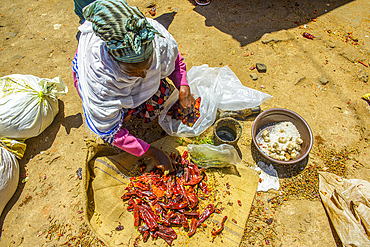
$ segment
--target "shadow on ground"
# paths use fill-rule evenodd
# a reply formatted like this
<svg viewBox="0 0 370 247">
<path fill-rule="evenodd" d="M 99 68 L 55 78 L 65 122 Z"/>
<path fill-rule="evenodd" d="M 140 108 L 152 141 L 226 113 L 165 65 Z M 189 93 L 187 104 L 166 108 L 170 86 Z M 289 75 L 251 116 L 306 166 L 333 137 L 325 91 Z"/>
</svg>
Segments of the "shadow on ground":
<svg viewBox="0 0 370 247">
<path fill-rule="evenodd" d="M 173 21 L 174 18 L 177 13 L 177 12 L 172 11 L 174 12 L 166 13 L 165 13 L 153 19 L 159 22 L 161 24 L 168 30 L 168 29 L 170 25 Z"/>
<path fill-rule="evenodd" d="M 25 185 L 22 181 L 26 176 L 26 167 L 30 159 L 31 159 L 41 152 L 49 149 L 52 145 L 61 126 L 64 126 L 66 133 L 69 134 L 72 128 L 79 128 L 83 123 L 81 113 L 65 117 L 64 114 L 64 105 L 63 101 L 59 100 L 59 112 L 55 117 L 53 123 L 40 134 L 36 137 L 31 138 L 26 140 L 27 147 L 25 153 L 23 157 L 19 162 L 20 172 L 20 176 L 18 185 L 17 189 L 15 193 L 11 199 L 7 204 L 2 213 L 0 219 L 0 229 L 2 229 L 3 224 L 7 214 L 12 208 L 18 200 L 22 192 Z M 2 231 L 0 231 L 0 239 L 1 237 Z"/>
<path fill-rule="evenodd" d="M 254 1 L 250 0 L 241 0 L 227 1 L 211 0 L 210 4 L 206 6 L 197 6 L 194 0 L 188 0 L 195 5 L 194 11 L 205 17 L 205 25 L 209 27 L 214 27 L 224 33 L 229 34 L 243 46 L 256 41 L 260 39 L 263 34 L 296 27 L 312 21 L 316 18 L 352 1 L 350 0 L 330 0 L 326 1 L 316 0 L 284 0 L 280 1 L 268 0 L 267 1 L 259 0 Z"/>
</svg>

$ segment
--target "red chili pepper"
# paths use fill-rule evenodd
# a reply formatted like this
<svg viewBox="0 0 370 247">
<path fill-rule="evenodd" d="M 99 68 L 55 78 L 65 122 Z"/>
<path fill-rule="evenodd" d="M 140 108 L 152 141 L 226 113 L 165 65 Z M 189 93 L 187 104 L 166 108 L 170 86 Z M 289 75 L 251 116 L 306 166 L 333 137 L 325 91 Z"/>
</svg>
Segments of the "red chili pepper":
<svg viewBox="0 0 370 247">
<path fill-rule="evenodd" d="M 134 247 L 138 247 L 140 238 L 140 234 L 139 236 L 135 238 L 134 245 Z"/>
<path fill-rule="evenodd" d="M 143 233 L 150 230 L 148 226 L 145 224 L 144 224 L 138 228 L 138 230 L 141 234 L 145 234 Z"/>
<path fill-rule="evenodd" d="M 144 204 L 139 206 L 138 205 L 139 209 L 140 215 L 143 220 L 152 232 L 153 231 L 158 228 L 157 220 L 158 222 L 158 218 L 153 212 L 150 208 L 150 207 Z"/>
<path fill-rule="evenodd" d="M 150 201 L 148 202 L 150 206 L 153 211 L 159 218 L 159 223 L 168 226 L 170 225 L 170 223 L 167 219 L 166 217 L 162 217 L 165 215 L 165 211 L 163 209 L 157 201 Z"/>
<path fill-rule="evenodd" d="M 152 7 L 151 11 L 150 9 L 149 12 L 151 16 L 155 16 L 156 12 L 156 7 L 154 7 L 156 6 Z"/>
<path fill-rule="evenodd" d="M 149 231 L 145 231 L 143 235 L 143 241 L 144 243 L 147 242 L 148 239 L 150 235 Z"/>
<path fill-rule="evenodd" d="M 185 190 L 187 197 L 189 201 L 190 206 L 191 208 L 195 208 L 198 203 L 198 201 L 199 201 L 197 196 L 194 190 L 191 186 L 190 186 L 185 189 Z"/>
<path fill-rule="evenodd" d="M 174 214 L 177 216 L 174 218 L 170 219 L 170 223 L 173 224 L 180 225 L 181 223 L 181 219 L 180 215 L 182 214 Z"/>
<path fill-rule="evenodd" d="M 188 235 L 189 237 L 193 235 L 195 233 L 196 229 L 200 224 L 198 224 L 198 220 L 196 218 L 192 218 L 191 220 L 190 229 L 188 233 Z"/>
<path fill-rule="evenodd" d="M 179 190 L 181 194 L 187 203 L 190 204 L 190 202 L 186 192 L 184 186 L 181 181 L 179 181 L 177 182 L 177 186 L 178 192 Z"/>
<path fill-rule="evenodd" d="M 141 234 L 143 235 L 143 242 L 147 242 L 148 239 L 150 235 L 149 229 L 150 231 L 149 227 L 147 227 L 144 223 L 144 225 L 139 227 L 138 230 L 140 233 Z"/>
<path fill-rule="evenodd" d="M 197 211 L 189 212 L 185 211 L 184 214 L 186 216 L 190 217 L 194 217 L 199 218 L 199 212 Z"/>
<path fill-rule="evenodd" d="M 152 189 L 153 193 L 155 194 L 157 198 L 161 198 L 164 197 L 167 189 L 164 189 L 160 187 L 158 187 L 154 185 L 153 184 Z"/>
<path fill-rule="evenodd" d="M 187 182 L 189 181 L 189 170 L 186 166 L 184 169 L 184 181 Z"/>
<path fill-rule="evenodd" d="M 159 225 L 158 228 L 157 233 L 162 233 L 166 235 L 170 238 L 173 239 L 177 238 L 177 235 L 175 231 L 170 227 L 166 227 L 162 225 Z"/>
<path fill-rule="evenodd" d="M 208 195 L 209 193 L 208 187 L 202 180 L 198 185 L 201 189 L 204 194 Z"/>
<path fill-rule="evenodd" d="M 133 204 L 135 203 L 133 199 L 131 198 L 128 202 L 127 210 L 131 212 L 134 211 L 134 205 Z"/>
<path fill-rule="evenodd" d="M 134 210 L 134 226 L 137 227 L 140 225 L 140 217 L 139 208 L 135 203 Z"/>
<path fill-rule="evenodd" d="M 219 234 L 223 231 L 224 227 L 224 223 L 227 219 L 227 215 L 226 217 L 225 215 L 221 222 L 221 227 L 217 230 L 212 230 L 211 232 L 213 236 L 215 236 Z"/>
<path fill-rule="evenodd" d="M 184 226 L 182 227 L 186 229 L 189 228 L 189 224 L 187 219 L 185 215 L 183 214 L 181 214 L 180 217 L 181 225 Z"/>
<path fill-rule="evenodd" d="M 198 109 L 199 111 L 201 102 L 201 97 L 198 97 L 195 102 L 194 107 L 197 111 Z"/>
<path fill-rule="evenodd" d="M 311 40 L 315 37 L 314 36 L 306 32 L 305 32 L 301 35 L 304 35 L 302 36 L 308 39 L 312 39 Z"/>
<path fill-rule="evenodd" d="M 198 166 L 191 162 L 190 162 L 188 166 L 192 175 L 198 175 L 196 176 L 200 175 L 199 176 L 201 175 L 201 171 L 199 170 Z"/>
<path fill-rule="evenodd" d="M 366 67 L 370 67 L 368 65 L 361 61 L 358 61 L 358 62 Z"/>
<path fill-rule="evenodd" d="M 184 151 L 184 152 L 181 157 L 183 159 L 187 159 L 188 157 L 188 151 Z"/>
<path fill-rule="evenodd" d="M 172 201 L 173 202 L 169 202 L 166 206 L 166 208 L 173 209 L 179 209 L 186 208 L 189 204 L 186 202 L 181 203 L 177 203 Z"/>
<path fill-rule="evenodd" d="M 203 179 L 202 176 L 195 176 L 189 181 L 184 183 L 184 185 L 194 185 L 199 184 L 202 180 Z"/>
<path fill-rule="evenodd" d="M 213 204 L 208 204 L 206 208 L 202 213 L 199 218 L 198 225 L 198 226 L 202 223 L 214 212 L 215 208 Z"/>
<path fill-rule="evenodd" d="M 198 168 L 194 163 L 190 162 L 188 165 L 189 170 L 192 177 L 189 182 L 184 183 L 184 185 L 193 185 L 198 184 L 201 180 L 202 182 L 203 177 L 202 177 Z"/>
<path fill-rule="evenodd" d="M 160 232 L 156 232 L 156 234 L 164 240 L 165 240 L 165 241 L 169 246 L 173 244 L 172 243 L 174 239 L 175 238 L 170 237 L 172 236 L 167 235 L 164 233 Z"/>
<path fill-rule="evenodd" d="M 240 200 L 237 201 L 239 206 L 242 206 L 242 204 Z"/>
<path fill-rule="evenodd" d="M 140 182 L 135 182 L 134 181 L 133 186 L 145 191 L 149 190 L 149 187 L 144 184 Z"/>
<path fill-rule="evenodd" d="M 173 189 L 176 185 L 174 180 L 172 176 L 171 176 L 167 184 L 167 188 L 166 195 L 167 198 L 171 198 L 173 194 Z"/>
</svg>

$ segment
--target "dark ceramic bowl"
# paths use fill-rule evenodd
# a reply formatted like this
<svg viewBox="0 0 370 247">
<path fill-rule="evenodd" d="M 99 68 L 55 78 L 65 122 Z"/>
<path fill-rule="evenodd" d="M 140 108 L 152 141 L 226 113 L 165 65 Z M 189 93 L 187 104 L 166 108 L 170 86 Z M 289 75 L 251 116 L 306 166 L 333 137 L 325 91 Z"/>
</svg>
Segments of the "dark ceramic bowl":
<svg viewBox="0 0 370 247">
<path fill-rule="evenodd" d="M 280 164 L 284 164 L 288 165 L 297 163 L 301 161 L 306 158 L 311 150 L 313 142 L 313 138 L 311 129 L 307 123 L 303 118 L 293 111 L 281 108 L 273 108 L 262 112 L 256 118 L 253 123 L 252 128 L 252 134 L 253 142 L 257 149 L 264 157 L 272 162 Z M 264 153 L 258 144 L 258 141 L 263 139 L 261 134 L 264 129 L 271 130 L 274 124 L 285 121 L 289 121 L 293 123 L 300 133 L 300 137 L 303 141 L 301 146 L 301 150 L 299 156 L 292 160 L 286 161 L 281 161 L 273 158 Z"/>
</svg>

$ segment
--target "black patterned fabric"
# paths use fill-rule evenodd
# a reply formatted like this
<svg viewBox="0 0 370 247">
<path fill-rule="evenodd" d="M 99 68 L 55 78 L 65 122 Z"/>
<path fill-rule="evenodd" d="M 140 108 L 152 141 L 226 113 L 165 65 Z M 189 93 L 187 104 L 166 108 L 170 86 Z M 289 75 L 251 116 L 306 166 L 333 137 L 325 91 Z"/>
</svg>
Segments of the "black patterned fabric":
<svg viewBox="0 0 370 247">
<path fill-rule="evenodd" d="M 154 120 L 160 113 L 164 108 L 163 105 L 170 95 L 170 87 L 168 82 L 164 79 L 162 79 L 158 90 L 152 97 L 142 104 L 137 107 L 133 109 L 124 109 L 124 116 L 131 114 L 135 115 L 139 118 L 144 119 L 144 123 L 148 123 Z"/>
</svg>

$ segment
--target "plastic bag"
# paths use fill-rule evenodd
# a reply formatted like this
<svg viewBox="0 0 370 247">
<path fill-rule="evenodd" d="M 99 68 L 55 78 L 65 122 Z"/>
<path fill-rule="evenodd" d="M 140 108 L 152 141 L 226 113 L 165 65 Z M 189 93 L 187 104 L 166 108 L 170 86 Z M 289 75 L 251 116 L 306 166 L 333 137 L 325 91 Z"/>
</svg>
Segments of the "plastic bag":
<svg viewBox="0 0 370 247">
<path fill-rule="evenodd" d="M 178 90 L 174 91 L 164 105 L 164 109 L 159 116 L 159 123 L 166 133 L 172 136 L 185 137 L 191 137 L 198 136 L 215 122 L 218 107 L 222 110 L 240 110 L 248 108 L 252 108 L 260 105 L 265 101 L 271 98 L 272 96 L 262 92 L 243 86 L 240 81 L 231 69 L 227 65 L 221 68 L 217 67 L 212 68 L 205 64 L 201 66 L 195 66 L 190 69 L 187 75 L 190 88 L 195 99 L 201 96 L 200 113 L 200 117 L 192 127 L 187 126 L 180 121 L 172 119 L 167 113 L 170 108 L 178 99 Z"/>
<path fill-rule="evenodd" d="M 268 165 L 261 161 L 258 161 L 257 166 L 252 169 L 256 170 L 259 174 L 260 182 L 259 182 L 257 187 L 257 191 L 262 191 L 266 192 L 270 190 L 271 189 L 278 191 L 280 187 L 278 175 L 277 171 L 275 169 L 272 164 Z"/>
<path fill-rule="evenodd" d="M 368 234 L 370 231 L 370 183 L 364 180 L 356 179 L 345 179 L 331 173 L 323 172 L 319 172 L 319 190 L 320 196 L 333 225 L 344 246 L 370 246 L 370 239 Z"/>
<path fill-rule="evenodd" d="M 193 162 L 197 165 L 203 168 L 208 168 L 213 167 L 220 168 L 233 166 L 239 164 L 241 160 L 236 149 L 232 146 L 227 144 L 222 144 L 218 146 L 214 146 L 210 144 L 202 144 L 198 145 L 192 144 L 188 144 L 187 148 Z"/>
<path fill-rule="evenodd" d="M 16 191 L 18 185 L 19 175 L 19 165 L 17 160 L 15 156 L 11 152 L 7 151 L 4 147 L 0 146 L 0 215 L 8 202 Z"/>
<path fill-rule="evenodd" d="M 57 77 L 53 79 L 42 79 L 32 75 L 26 75 L 14 74 L 0 78 L 0 137 L 3 137 L 15 139 L 23 139 L 37 136 L 47 128 L 53 121 L 55 116 L 59 110 L 58 101 L 56 97 L 67 93 L 67 87 L 61 78 Z"/>
</svg>

